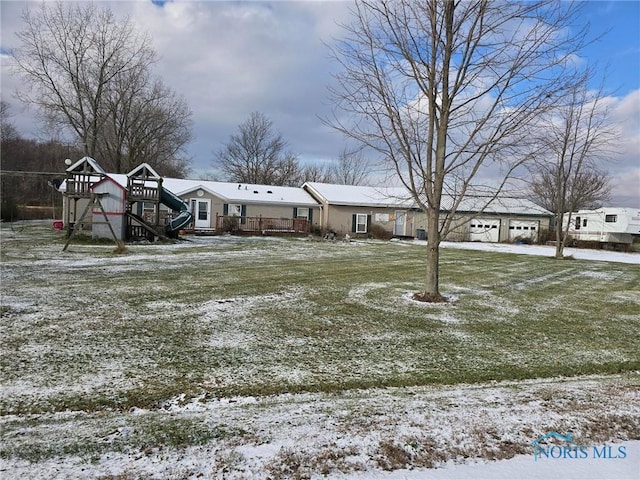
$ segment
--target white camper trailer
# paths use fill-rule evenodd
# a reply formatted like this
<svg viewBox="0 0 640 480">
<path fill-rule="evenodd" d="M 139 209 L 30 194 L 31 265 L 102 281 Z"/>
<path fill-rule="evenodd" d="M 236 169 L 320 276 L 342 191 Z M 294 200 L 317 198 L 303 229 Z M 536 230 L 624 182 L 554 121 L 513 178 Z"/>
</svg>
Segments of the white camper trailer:
<svg viewBox="0 0 640 480">
<path fill-rule="evenodd" d="M 635 236 L 640 236 L 640 210 L 627 208 L 601 208 L 594 210 L 581 210 L 572 214 L 570 223 L 568 233 L 573 239 L 583 241 L 591 241 L 603 243 L 620 244 L 632 244 Z"/>
</svg>

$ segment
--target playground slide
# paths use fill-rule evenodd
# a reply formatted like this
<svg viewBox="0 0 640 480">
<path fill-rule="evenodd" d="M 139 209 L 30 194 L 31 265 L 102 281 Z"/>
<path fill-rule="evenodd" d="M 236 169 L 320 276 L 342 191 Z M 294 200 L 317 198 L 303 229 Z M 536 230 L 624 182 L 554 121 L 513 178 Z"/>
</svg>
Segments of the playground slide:
<svg viewBox="0 0 640 480">
<path fill-rule="evenodd" d="M 162 186 L 160 199 L 161 203 L 172 209 L 172 210 L 180 212 L 177 217 L 171 220 L 165 227 L 166 234 L 171 237 L 177 237 L 178 231 L 192 221 L 192 217 L 188 205 L 177 196 Z"/>
</svg>

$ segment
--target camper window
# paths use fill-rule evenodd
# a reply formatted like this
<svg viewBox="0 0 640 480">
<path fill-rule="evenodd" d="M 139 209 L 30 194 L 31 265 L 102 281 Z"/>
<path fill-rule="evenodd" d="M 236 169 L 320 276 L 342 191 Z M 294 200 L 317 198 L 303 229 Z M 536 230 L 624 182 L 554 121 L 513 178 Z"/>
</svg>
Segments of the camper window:
<svg viewBox="0 0 640 480">
<path fill-rule="evenodd" d="M 583 219 L 583 223 L 582 225 L 583 227 L 587 227 L 587 219 L 585 219 L 587 218 Z"/>
<path fill-rule="evenodd" d="M 605 215 L 605 222 L 609 223 L 613 223 L 617 222 L 617 215 L 613 214 L 611 215 Z"/>
<path fill-rule="evenodd" d="M 575 218 L 575 229 L 578 230 L 580 229 L 581 223 L 581 216 L 580 218 L 579 216 Z"/>
</svg>

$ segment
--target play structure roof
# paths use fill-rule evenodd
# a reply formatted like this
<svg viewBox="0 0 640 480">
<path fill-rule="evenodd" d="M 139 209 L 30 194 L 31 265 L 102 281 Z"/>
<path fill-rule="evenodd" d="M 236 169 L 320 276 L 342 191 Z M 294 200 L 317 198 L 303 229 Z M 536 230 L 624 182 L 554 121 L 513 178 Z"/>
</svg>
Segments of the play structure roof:
<svg viewBox="0 0 640 480">
<path fill-rule="evenodd" d="M 105 170 L 99 165 L 97 161 L 90 157 L 85 156 L 74 163 L 66 169 L 67 172 L 88 173 L 94 173 L 103 175 L 107 175 L 106 174 Z"/>
</svg>

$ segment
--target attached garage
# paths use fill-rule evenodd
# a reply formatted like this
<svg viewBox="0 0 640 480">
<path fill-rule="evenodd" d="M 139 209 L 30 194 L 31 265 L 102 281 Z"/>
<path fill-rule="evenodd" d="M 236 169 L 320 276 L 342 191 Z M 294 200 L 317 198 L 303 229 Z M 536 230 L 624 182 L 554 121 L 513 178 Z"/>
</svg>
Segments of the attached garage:
<svg viewBox="0 0 640 480">
<path fill-rule="evenodd" d="M 470 241 L 489 242 L 498 242 L 500 234 L 500 219 L 477 218 L 471 220 L 469 229 L 470 235 Z"/>
<path fill-rule="evenodd" d="M 509 220 L 509 232 L 508 237 L 511 242 L 519 238 L 523 239 L 528 238 L 533 240 L 537 240 L 538 236 L 539 225 L 539 221 L 527 220 Z"/>
</svg>

